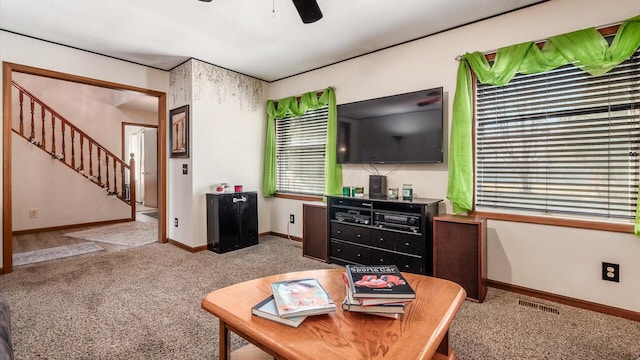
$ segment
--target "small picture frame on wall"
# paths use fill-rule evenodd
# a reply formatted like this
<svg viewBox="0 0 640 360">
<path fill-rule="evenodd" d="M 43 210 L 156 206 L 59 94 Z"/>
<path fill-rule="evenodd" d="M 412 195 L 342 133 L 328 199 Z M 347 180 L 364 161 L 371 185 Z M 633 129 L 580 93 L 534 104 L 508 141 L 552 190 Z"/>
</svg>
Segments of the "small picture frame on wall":
<svg viewBox="0 0 640 360">
<path fill-rule="evenodd" d="M 170 131 L 170 158 L 189 158 L 189 105 L 185 105 L 180 107 L 170 110 Z"/>
</svg>

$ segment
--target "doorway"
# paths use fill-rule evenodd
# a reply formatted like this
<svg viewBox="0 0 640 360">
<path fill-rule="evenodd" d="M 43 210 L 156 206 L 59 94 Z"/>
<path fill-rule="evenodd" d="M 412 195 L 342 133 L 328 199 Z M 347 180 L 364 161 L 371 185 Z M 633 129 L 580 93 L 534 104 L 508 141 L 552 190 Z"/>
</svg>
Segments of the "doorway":
<svg viewBox="0 0 640 360">
<path fill-rule="evenodd" d="M 157 119 L 155 153 L 156 170 L 155 183 L 156 191 L 148 190 L 150 194 L 156 193 L 155 205 L 158 211 L 158 241 L 162 243 L 166 242 L 166 185 L 164 180 L 166 176 L 166 158 L 156 155 L 166 153 L 166 93 L 98 80 L 10 63 L 4 62 L 3 67 L 3 90 L 3 137 L 3 227 L 3 261 L 2 272 L 7 273 L 13 270 L 12 252 L 12 237 L 13 233 L 12 210 L 12 165 L 12 149 L 12 111 L 11 107 L 12 101 L 11 82 L 14 73 L 22 73 L 67 81 L 109 89 L 130 91 L 148 95 L 156 99 Z"/>
<path fill-rule="evenodd" d="M 134 172 L 135 184 L 135 199 L 130 199 L 130 193 L 126 194 L 127 199 L 136 202 L 136 210 L 139 212 L 152 212 L 158 208 L 158 179 L 157 154 L 158 130 L 157 126 L 146 125 L 135 123 L 123 123 L 123 157 L 127 158 L 132 155 L 135 160 L 135 167 Z M 131 188 L 129 181 L 130 178 L 127 170 L 125 186 L 127 190 Z"/>
</svg>

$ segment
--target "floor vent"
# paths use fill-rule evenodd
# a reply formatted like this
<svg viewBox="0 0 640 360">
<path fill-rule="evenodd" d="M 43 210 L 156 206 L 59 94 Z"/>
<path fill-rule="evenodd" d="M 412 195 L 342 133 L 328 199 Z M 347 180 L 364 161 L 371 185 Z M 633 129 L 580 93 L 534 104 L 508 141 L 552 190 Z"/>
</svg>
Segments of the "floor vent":
<svg viewBox="0 0 640 360">
<path fill-rule="evenodd" d="M 550 306 L 525 300 L 519 300 L 518 304 L 522 306 L 526 306 L 529 307 L 547 312 L 554 313 L 559 315 L 560 314 L 559 309 Z"/>
</svg>

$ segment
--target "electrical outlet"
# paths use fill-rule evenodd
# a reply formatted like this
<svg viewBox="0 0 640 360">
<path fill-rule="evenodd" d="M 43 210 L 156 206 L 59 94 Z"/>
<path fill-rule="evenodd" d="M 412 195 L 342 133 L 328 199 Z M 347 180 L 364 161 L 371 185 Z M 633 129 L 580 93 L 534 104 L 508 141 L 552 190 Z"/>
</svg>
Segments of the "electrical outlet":
<svg viewBox="0 0 640 360">
<path fill-rule="evenodd" d="M 178 218 L 174 218 L 174 226 L 177 227 L 178 227 Z"/>
<path fill-rule="evenodd" d="M 39 212 L 38 214 L 38 209 L 30 209 L 29 212 L 29 218 L 38 218 Z"/>
<path fill-rule="evenodd" d="M 292 224 L 295 223 L 295 218 L 294 214 L 290 214 L 289 222 Z"/>
<path fill-rule="evenodd" d="M 602 279 L 608 281 L 619 282 L 620 278 L 620 269 L 619 264 L 610 263 L 602 262 Z"/>
</svg>

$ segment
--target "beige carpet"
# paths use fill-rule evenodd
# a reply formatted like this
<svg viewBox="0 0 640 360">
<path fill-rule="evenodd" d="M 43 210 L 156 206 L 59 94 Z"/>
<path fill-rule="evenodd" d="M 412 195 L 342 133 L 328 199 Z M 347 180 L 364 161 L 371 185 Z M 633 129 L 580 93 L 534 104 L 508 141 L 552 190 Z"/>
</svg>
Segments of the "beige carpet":
<svg viewBox="0 0 640 360">
<path fill-rule="evenodd" d="M 258 245 L 222 254 L 205 251 L 191 253 L 169 244 L 154 244 L 111 252 L 98 252 L 75 258 L 67 258 L 15 269 L 12 273 L 0 275 L 0 286 L 11 305 L 14 347 L 17 359 L 195 359 L 218 359 L 218 320 L 200 307 L 201 300 L 210 291 L 235 283 L 272 274 L 299 270 L 337 267 L 302 257 L 301 243 L 281 238 L 263 237 Z M 519 299 L 538 300 L 491 288 L 483 304 L 465 301 L 451 328 L 450 339 L 458 360 L 526 359 L 545 360 L 605 360 L 637 359 L 640 355 L 640 323 L 544 301 L 546 305 L 559 309 L 559 315 L 519 304 Z M 232 348 L 237 349 L 246 342 L 232 335 Z"/>
<path fill-rule="evenodd" d="M 103 251 L 104 249 L 98 245 L 92 242 L 88 242 L 86 243 L 81 243 L 37 250 L 13 254 L 13 265 L 16 266 L 25 265 L 40 262 L 61 258 L 84 254 L 99 251 Z"/>
<path fill-rule="evenodd" d="M 132 221 L 123 223 L 74 232 L 64 234 L 65 236 L 92 241 L 102 242 L 126 246 L 135 247 L 152 243 L 158 241 L 158 226 L 157 222 L 140 222 Z"/>
</svg>

